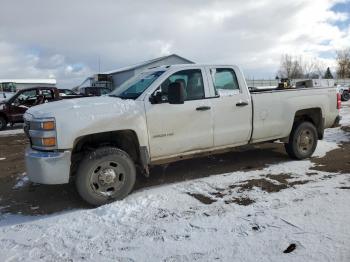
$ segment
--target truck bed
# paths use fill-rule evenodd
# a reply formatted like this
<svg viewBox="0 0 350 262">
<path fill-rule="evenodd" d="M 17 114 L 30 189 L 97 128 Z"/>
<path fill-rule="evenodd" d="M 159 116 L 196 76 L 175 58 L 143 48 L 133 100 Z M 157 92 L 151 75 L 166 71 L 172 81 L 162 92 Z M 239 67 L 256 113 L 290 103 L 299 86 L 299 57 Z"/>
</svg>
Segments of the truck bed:
<svg viewBox="0 0 350 262">
<path fill-rule="evenodd" d="M 297 112 L 306 108 L 320 112 L 321 116 L 325 116 L 324 123 L 325 128 L 332 126 L 338 114 L 336 95 L 336 89 L 327 87 L 326 88 L 319 87 L 315 88 L 303 88 L 277 89 L 268 89 L 250 90 L 253 108 L 253 114 L 252 121 L 253 129 L 251 137 L 251 142 L 257 142 L 288 137 L 293 125 L 293 120 Z M 330 93 L 334 93 L 334 95 L 330 95 Z"/>
</svg>

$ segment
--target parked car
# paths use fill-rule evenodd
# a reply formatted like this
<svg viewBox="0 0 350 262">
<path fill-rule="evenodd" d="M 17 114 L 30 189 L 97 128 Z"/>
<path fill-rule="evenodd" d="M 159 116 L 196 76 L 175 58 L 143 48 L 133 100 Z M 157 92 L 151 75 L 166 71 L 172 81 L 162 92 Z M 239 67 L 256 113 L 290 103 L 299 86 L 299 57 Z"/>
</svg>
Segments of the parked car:
<svg viewBox="0 0 350 262">
<path fill-rule="evenodd" d="M 31 88 L 23 89 L 18 91 L 13 95 L 6 99 L 0 101 L 0 130 L 2 130 L 6 127 L 8 123 L 12 124 L 23 122 L 23 114 L 31 107 L 45 103 L 60 100 L 58 89 L 54 87 L 35 87 Z"/>
<path fill-rule="evenodd" d="M 261 90 L 249 91 L 242 73 L 237 66 L 221 66 L 192 64 L 156 67 L 131 78 L 108 96 L 84 98 L 73 101 L 67 100 L 60 103 L 50 103 L 31 108 L 25 114 L 25 131 L 30 139 L 30 145 L 25 154 L 27 174 L 32 182 L 44 184 L 62 184 L 75 181 L 80 196 L 91 205 L 98 205 L 124 198 L 132 191 L 136 178 L 136 169 L 149 176 L 149 167 L 195 157 L 227 151 L 237 146 L 278 140 L 284 143 L 286 151 L 292 159 L 304 159 L 310 157 L 315 150 L 318 140 L 323 138 L 324 129 L 338 124 L 339 118 L 340 99 L 335 88 L 291 88 L 279 90 Z"/>
<path fill-rule="evenodd" d="M 88 96 L 97 96 L 106 95 L 113 91 L 111 90 L 113 89 L 106 87 L 81 87 L 80 90 L 79 89 L 81 95 Z"/>
<path fill-rule="evenodd" d="M 338 91 L 341 96 L 341 100 L 344 101 L 348 101 L 350 98 L 350 87 L 349 87 L 338 85 L 337 88 Z"/>
<path fill-rule="evenodd" d="M 85 95 L 76 93 L 73 91 L 69 89 L 58 89 L 59 93 L 60 96 L 65 99 L 74 98 L 86 97 Z"/>
</svg>

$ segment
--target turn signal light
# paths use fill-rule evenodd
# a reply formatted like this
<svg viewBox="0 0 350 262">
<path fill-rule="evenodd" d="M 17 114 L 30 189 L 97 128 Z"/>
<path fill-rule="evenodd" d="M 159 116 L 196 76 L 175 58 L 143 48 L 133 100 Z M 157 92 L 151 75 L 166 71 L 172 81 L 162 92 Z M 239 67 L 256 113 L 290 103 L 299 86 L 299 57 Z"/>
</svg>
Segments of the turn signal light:
<svg viewBox="0 0 350 262">
<path fill-rule="evenodd" d="M 49 121 L 45 122 L 42 122 L 42 129 L 47 130 L 53 130 L 55 127 L 55 122 L 53 121 Z"/>
<path fill-rule="evenodd" d="M 51 147 L 56 146 L 56 138 L 54 137 L 51 137 L 47 138 L 42 138 L 42 145 L 44 146 Z"/>
</svg>

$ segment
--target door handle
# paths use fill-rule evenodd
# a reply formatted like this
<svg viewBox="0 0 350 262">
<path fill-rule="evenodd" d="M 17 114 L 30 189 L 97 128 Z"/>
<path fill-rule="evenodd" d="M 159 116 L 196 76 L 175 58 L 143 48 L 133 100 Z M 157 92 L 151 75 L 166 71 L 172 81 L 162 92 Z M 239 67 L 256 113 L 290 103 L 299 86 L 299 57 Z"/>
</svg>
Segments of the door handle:
<svg viewBox="0 0 350 262">
<path fill-rule="evenodd" d="M 199 106 L 201 107 L 197 107 L 196 110 L 199 111 L 204 111 L 209 110 L 212 108 L 208 106 Z"/>
<path fill-rule="evenodd" d="M 248 102 L 245 102 L 241 101 L 235 104 L 237 105 L 235 106 L 240 107 L 247 106 L 248 104 Z"/>
</svg>

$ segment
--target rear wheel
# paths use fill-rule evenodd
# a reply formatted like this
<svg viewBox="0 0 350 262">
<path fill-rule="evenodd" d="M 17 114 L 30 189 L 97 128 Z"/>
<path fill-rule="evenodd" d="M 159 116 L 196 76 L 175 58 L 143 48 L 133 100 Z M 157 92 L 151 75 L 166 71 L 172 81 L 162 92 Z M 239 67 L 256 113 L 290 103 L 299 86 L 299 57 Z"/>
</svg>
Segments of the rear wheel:
<svg viewBox="0 0 350 262">
<path fill-rule="evenodd" d="M 136 172 L 134 163 L 127 153 L 115 147 L 102 147 L 88 154 L 79 165 L 77 174 L 76 183 L 77 189 L 81 197 L 90 204 L 96 206 L 105 204 L 116 200 L 120 200 L 127 196 L 132 191 L 136 178 Z"/>
<path fill-rule="evenodd" d="M 6 128 L 7 124 L 7 123 L 6 119 L 2 116 L 0 116 L 0 130 L 2 130 Z"/>
<path fill-rule="evenodd" d="M 348 101 L 350 99 L 350 95 L 349 91 L 345 90 L 344 90 L 342 94 L 342 100 L 344 101 Z"/>
<path fill-rule="evenodd" d="M 316 148 L 318 139 L 316 127 L 312 123 L 308 122 L 299 122 L 301 123 L 295 124 L 290 135 L 289 142 L 285 146 L 286 151 L 291 158 L 301 160 L 310 157 L 314 152 Z"/>
</svg>

